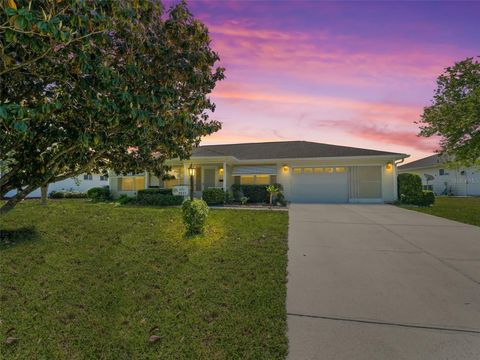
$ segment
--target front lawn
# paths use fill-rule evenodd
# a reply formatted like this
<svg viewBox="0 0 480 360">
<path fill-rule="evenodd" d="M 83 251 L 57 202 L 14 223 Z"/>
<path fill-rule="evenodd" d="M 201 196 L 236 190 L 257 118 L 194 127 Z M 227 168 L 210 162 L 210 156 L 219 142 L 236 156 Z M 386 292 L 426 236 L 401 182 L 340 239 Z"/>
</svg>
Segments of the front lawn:
<svg viewBox="0 0 480 360">
<path fill-rule="evenodd" d="M 417 211 L 426 213 L 474 225 L 480 226 L 480 197 L 456 198 L 458 197 L 436 197 L 435 204 L 430 207 L 415 207 L 402 205 L 402 207 Z"/>
<path fill-rule="evenodd" d="M 81 200 L 57 200 L 44 207 L 32 200 L 23 203 L 0 220 L 0 359 L 282 359 L 287 352 L 285 301 L 286 293 L 287 239 L 288 216 L 287 212 L 218 210 L 211 210 L 205 235 L 185 239 L 179 208 L 116 207 L 112 204 L 94 204 Z M 4 344 L 7 337 L 19 339 L 11 344 Z"/>
</svg>

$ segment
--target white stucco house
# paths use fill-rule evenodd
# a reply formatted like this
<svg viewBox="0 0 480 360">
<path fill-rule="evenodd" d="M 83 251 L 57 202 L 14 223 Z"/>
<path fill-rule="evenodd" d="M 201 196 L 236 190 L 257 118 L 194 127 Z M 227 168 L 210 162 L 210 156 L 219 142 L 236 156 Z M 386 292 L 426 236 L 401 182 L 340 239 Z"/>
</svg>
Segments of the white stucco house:
<svg viewBox="0 0 480 360">
<path fill-rule="evenodd" d="M 436 154 L 409 163 L 398 167 L 398 173 L 413 173 L 418 175 L 422 178 L 422 182 L 424 189 L 431 190 L 437 195 L 474 196 L 480 196 L 480 168 L 468 167 L 470 168 L 460 167 L 453 167 L 447 164 L 446 158 Z"/>
<path fill-rule="evenodd" d="M 67 179 L 57 182 L 49 184 L 48 189 L 48 193 L 54 191 L 65 190 L 70 191 L 85 192 L 94 187 L 101 187 L 109 185 L 108 176 L 104 175 L 94 174 L 83 174 L 75 178 L 71 178 Z M 41 196 L 40 187 L 28 195 L 27 198 L 36 198 Z M 6 198 L 16 195 L 16 190 L 12 190 L 5 195 Z"/>
<path fill-rule="evenodd" d="M 280 142 L 247 143 L 220 145 L 206 145 L 195 148 L 190 159 L 182 161 L 175 159 L 168 160 L 166 164 L 172 166 L 173 180 L 164 181 L 146 172 L 127 176 L 119 176 L 114 173 L 109 174 L 110 187 L 114 196 L 118 196 L 122 194 L 135 195 L 138 190 L 148 188 L 171 188 L 182 185 L 188 185 L 190 181 L 188 168 L 195 168 L 194 183 L 195 196 L 199 197 L 205 188 L 221 188 L 229 191 L 232 184 L 249 184 L 266 185 L 274 183 L 282 184 L 287 201 L 303 203 L 315 202 L 330 203 L 354 203 L 371 202 L 376 203 L 391 202 L 397 199 L 397 162 L 406 158 L 406 154 L 302 141 L 285 141 Z"/>
</svg>

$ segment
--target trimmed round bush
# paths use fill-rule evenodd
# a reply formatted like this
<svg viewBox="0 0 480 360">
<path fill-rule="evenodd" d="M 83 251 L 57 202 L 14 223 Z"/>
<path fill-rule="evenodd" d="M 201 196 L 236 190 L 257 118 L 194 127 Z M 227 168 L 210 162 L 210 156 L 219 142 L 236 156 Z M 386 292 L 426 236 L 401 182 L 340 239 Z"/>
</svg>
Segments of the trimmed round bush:
<svg viewBox="0 0 480 360">
<path fill-rule="evenodd" d="M 226 197 L 225 193 L 223 189 L 213 188 L 209 188 L 211 189 L 207 189 L 203 190 L 202 195 L 203 200 L 209 205 L 213 205 L 224 204 Z"/>
<path fill-rule="evenodd" d="M 416 204 L 416 205 L 426 207 L 433 205 L 435 202 L 435 196 L 433 192 L 431 191 L 423 190 L 420 197 L 417 199 Z"/>
<path fill-rule="evenodd" d="M 49 197 L 49 198 L 54 199 L 72 198 L 70 199 L 86 198 L 88 194 L 80 192 L 71 190 L 57 190 L 55 191 L 50 192 Z"/>
<path fill-rule="evenodd" d="M 107 187 L 96 187 L 89 189 L 87 192 L 87 197 L 95 201 L 107 201 L 111 199 L 111 193 L 109 188 Z"/>
<path fill-rule="evenodd" d="M 205 225 L 209 210 L 207 203 L 203 200 L 197 199 L 192 200 L 186 200 L 183 202 L 182 209 L 183 220 L 185 225 L 187 229 L 187 234 L 200 234 L 204 232 Z"/>
</svg>

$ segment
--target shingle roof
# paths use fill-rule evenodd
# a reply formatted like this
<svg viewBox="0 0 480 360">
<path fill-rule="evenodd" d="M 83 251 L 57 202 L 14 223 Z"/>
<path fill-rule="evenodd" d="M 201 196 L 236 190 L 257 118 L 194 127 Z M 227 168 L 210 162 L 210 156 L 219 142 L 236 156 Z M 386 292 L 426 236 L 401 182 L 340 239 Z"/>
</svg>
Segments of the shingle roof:
<svg viewBox="0 0 480 360">
<path fill-rule="evenodd" d="M 399 166 L 398 169 L 403 170 L 407 170 L 421 168 L 426 168 L 434 166 L 441 164 L 445 162 L 445 158 L 440 155 L 436 154 L 414 161 L 413 161 L 407 164 Z"/>
<path fill-rule="evenodd" d="M 365 156 L 375 156 L 390 155 L 401 158 L 406 157 L 405 154 L 358 148 L 305 141 L 283 141 L 279 142 L 270 142 L 250 143 L 215 145 L 204 145 L 194 149 L 192 157 L 209 157 L 232 156 L 240 160 L 253 160 L 276 159 L 299 158 L 338 157 Z"/>
</svg>

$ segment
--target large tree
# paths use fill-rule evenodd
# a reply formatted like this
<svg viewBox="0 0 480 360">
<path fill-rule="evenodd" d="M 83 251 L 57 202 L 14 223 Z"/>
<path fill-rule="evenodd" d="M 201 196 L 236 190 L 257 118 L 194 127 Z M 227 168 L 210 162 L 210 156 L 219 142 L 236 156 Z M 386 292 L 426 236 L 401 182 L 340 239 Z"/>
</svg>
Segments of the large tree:
<svg viewBox="0 0 480 360">
<path fill-rule="evenodd" d="M 468 166 L 478 164 L 480 159 L 480 62 L 472 58 L 468 58 L 447 68 L 443 74 L 437 78 L 437 88 L 434 95 L 433 104 L 425 109 L 420 121 L 421 129 L 420 136 L 427 136 L 440 135 L 441 152 L 451 156 L 459 164 Z"/>
<path fill-rule="evenodd" d="M 0 163 L 3 169 L 0 181 L 0 197 L 13 189 L 19 189 L 16 196 L 6 202 L 0 210 L 5 213 L 33 190 L 46 184 L 88 172 L 103 172 L 108 168 L 120 173 L 148 170 L 160 175 L 165 171 L 164 160 L 175 157 L 188 158 L 202 137 L 220 129 L 220 123 L 210 119 L 209 114 L 216 109 L 208 97 L 217 82 L 223 78 L 223 68 L 214 67 L 220 57 L 211 49 L 208 29 L 189 12 L 186 3 L 182 2 L 165 12 L 160 2 L 155 0 L 74 0 L 56 1 L 44 0 L 28 1 L 0 0 Z"/>
</svg>

